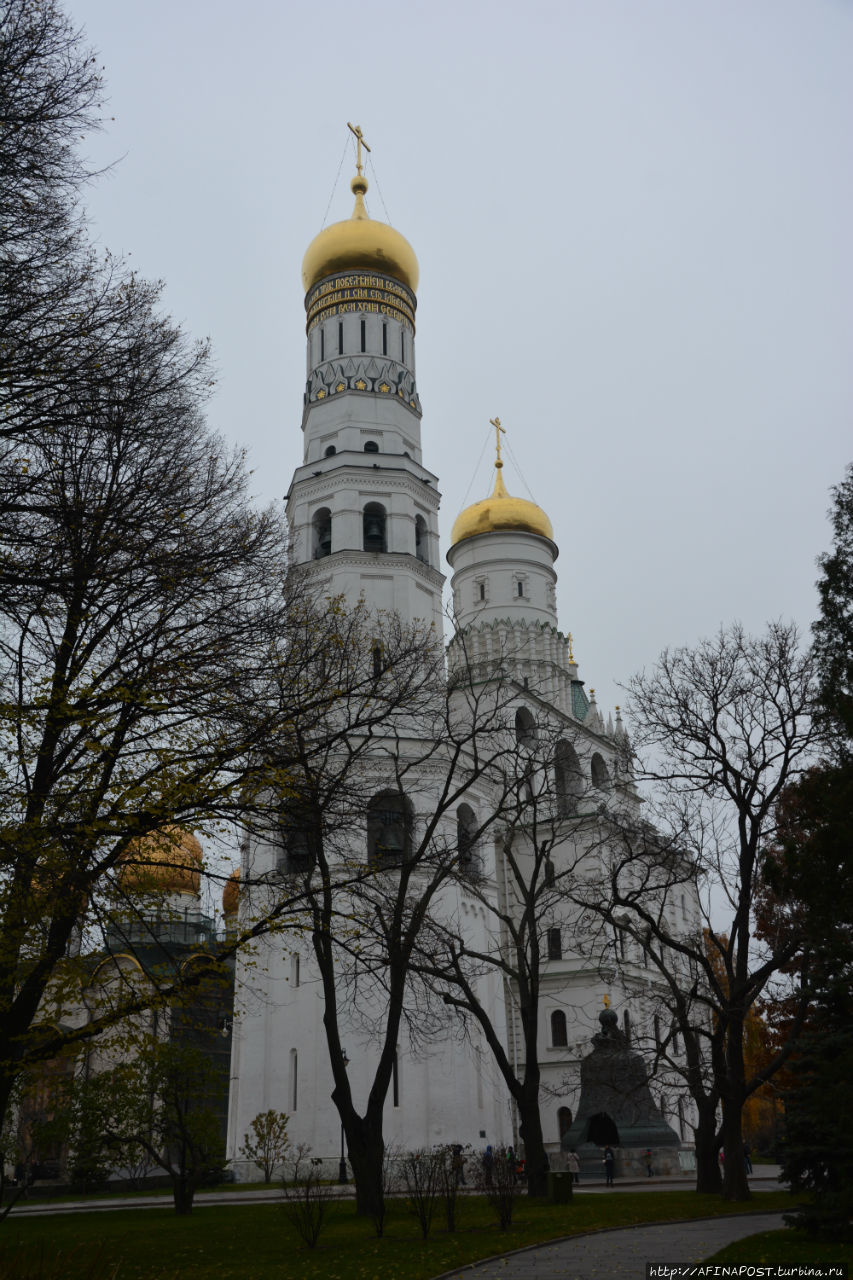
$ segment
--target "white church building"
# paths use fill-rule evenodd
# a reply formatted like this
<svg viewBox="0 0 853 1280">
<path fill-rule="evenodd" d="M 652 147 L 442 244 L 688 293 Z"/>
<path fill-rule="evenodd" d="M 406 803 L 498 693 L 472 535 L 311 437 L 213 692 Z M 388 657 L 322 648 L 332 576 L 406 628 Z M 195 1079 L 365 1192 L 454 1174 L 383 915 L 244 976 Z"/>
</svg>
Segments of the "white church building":
<svg viewBox="0 0 853 1280">
<path fill-rule="evenodd" d="M 307 373 L 303 420 L 303 457 L 286 496 L 294 559 L 315 578 L 318 591 L 444 631 L 443 589 L 438 527 L 439 481 L 423 457 L 415 346 L 418 265 L 414 250 L 399 232 L 366 214 L 360 140 L 353 217 L 322 229 L 305 252 L 302 271 L 307 319 Z M 556 802 L 565 815 L 614 805 L 640 813 L 622 723 L 604 719 L 581 681 L 568 636 L 560 630 L 556 609 L 557 533 L 541 508 L 506 492 L 497 420 L 494 491 L 457 516 L 447 551 L 455 634 L 447 637 L 448 670 L 487 680 L 499 665 L 512 727 L 520 737 L 545 724 L 556 745 Z M 268 1108 L 288 1112 L 290 1142 L 310 1144 L 315 1155 L 337 1161 L 342 1138 L 323 1023 L 324 1000 L 309 941 L 279 931 L 237 962 L 227 1155 L 239 1179 L 258 1175 L 239 1150 L 254 1117 Z M 541 1111 L 547 1148 L 555 1154 L 579 1102 L 580 1067 L 607 996 L 625 1029 L 650 1032 L 653 1001 L 641 954 L 611 939 L 619 957 L 608 967 L 605 952 L 577 946 L 569 923 L 548 928 L 538 1053 L 542 1071 Z M 410 1149 L 447 1141 L 482 1147 L 518 1143 L 517 1116 L 487 1043 L 475 1033 L 462 1037 L 452 1010 L 446 1011 L 447 1027 L 425 1046 L 402 1035 L 384 1113 L 385 1141 Z M 477 949 L 496 944 L 488 902 L 506 895 L 505 846 L 494 828 L 479 841 L 476 893 L 459 877 L 449 888 L 454 915 Z M 512 1062 L 521 1052 L 513 984 L 494 974 L 483 976 L 482 994 Z M 365 1097 L 372 1078 L 376 1051 L 362 1019 L 355 1017 L 342 1031 L 354 1097 Z M 251 837 L 242 844 L 242 884 L 265 878 L 274 886 L 281 853 L 274 840 Z M 655 1085 L 666 1119 L 689 1142 L 689 1108 L 673 1086 Z M 549 856 L 559 871 L 561 857 L 577 855 L 577 822 L 566 825 L 565 850 L 557 833 Z M 480 777 L 470 804 L 481 813 L 491 804 L 487 778 Z M 245 909 L 234 881 L 225 892 L 226 917 Z M 686 926 L 698 927 L 698 909 L 680 896 Z M 353 845 L 368 848 L 368 820 L 352 830 Z M 416 823 L 430 803 L 427 783 L 414 801 Z"/>
</svg>

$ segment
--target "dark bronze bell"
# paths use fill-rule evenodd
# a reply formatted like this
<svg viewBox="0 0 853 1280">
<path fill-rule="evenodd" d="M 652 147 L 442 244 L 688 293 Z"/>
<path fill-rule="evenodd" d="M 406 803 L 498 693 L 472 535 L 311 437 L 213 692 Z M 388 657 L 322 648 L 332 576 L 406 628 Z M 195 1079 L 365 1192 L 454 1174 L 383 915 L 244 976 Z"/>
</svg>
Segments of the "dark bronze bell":
<svg viewBox="0 0 853 1280">
<path fill-rule="evenodd" d="M 377 514 L 367 514 L 364 519 L 364 549 L 372 551 L 380 551 L 384 550 L 385 533 L 383 516 Z"/>
</svg>

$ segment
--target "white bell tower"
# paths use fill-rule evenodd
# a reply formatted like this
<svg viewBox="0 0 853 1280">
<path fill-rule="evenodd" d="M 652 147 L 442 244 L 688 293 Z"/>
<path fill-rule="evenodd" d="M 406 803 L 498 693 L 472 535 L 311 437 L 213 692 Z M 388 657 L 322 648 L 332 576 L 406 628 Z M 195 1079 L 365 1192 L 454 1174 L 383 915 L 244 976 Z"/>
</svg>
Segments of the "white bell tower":
<svg viewBox="0 0 853 1280">
<path fill-rule="evenodd" d="M 363 175 L 361 129 L 350 126 L 357 139 L 357 173 L 350 186 L 356 198 L 352 217 L 321 230 L 305 254 L 302 270 L 307 320 L 307 380 L 303 412 L 304 462 L 296 471 L 286 500 L 295 562 L 312 568 L 330 595 L 343 595 L 351 606 L 362 597 L 372 609 L 393 610 L 406 621 L 423 620 L 441 632 L 443 576 L 439 569 L 437 478 L 422 465 L 420 403 L 415 382 L 415 321 L 418 263 L 412 247 L 398 231 L 368 217 L 363 199 L 369 185 Z"/>
</svg>

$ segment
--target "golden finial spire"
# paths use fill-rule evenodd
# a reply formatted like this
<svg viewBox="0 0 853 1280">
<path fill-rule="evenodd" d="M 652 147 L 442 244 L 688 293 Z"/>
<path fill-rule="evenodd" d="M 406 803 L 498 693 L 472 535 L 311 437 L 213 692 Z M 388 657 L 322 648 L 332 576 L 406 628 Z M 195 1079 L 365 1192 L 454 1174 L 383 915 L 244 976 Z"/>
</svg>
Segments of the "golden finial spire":
<svg viewBox="0 0 853 1280">
<path fill-rule="evenodd" d="M 364 140 L 361 128 L 348 122 L 348 127 L 355 137 L 357 142 L 357 174 L 351 181 L 350 186 L 356 198 L 352 218 L 356 220 L 367 220 L 368 216 L 364 202 L 364 196 L 368 189 L 368 183 L 363 174 L 362 147 L 370 153 L 371 149 Z"/>
<path fill-rule="evenodd" d="M 603 1003 L 606 1009 L 610 1009 L 611 999 L 609 994 L 605 994 L 603 997 Z"/>
<path fill-rule="evenodd" d="M 501 454 L 501 443 L 500 438 L 501 434 L 506 434 L 506 429 L 502 427 L 500 418 L 496 417 L 490 420 L 490 424 L 495 427 L 496 435 L 496 460 L 495 465 L 496 469 L 501 469 L 503 465 Z"/>
<path fill-rule="evenodd" d="M 357 141 L 357 172 L 359 177 L 363 176 L 362 147 L 369 153 L 371 149 L 364 139 L 361 126 L 354 126 L 347 121 L 349 130 L 353 133 Z"/>
<path fill-rule="evenodd" d="M 573 646 L 573 636 L 571 632 L 567 632 L 567 637 L 569 653 L 569 661 L 574 663 Z"/>
<path fill-rule="evenodd" d="M 368 181 L 362 171 L 361 146 L 368 152 L 370 148 L 364 139 L 360 124 L 350 124 L 347 119 L 347 128 L 356 140 L 356 168 L 357 172 L 350 185 L 350 190 L 356 199 L 355 207 L 352 211 L 352 218 L 357 221 L 368 220 L 368 212 L 365 208 L 364 201 L 365 194 L 368 189 Z"/>
</svg>

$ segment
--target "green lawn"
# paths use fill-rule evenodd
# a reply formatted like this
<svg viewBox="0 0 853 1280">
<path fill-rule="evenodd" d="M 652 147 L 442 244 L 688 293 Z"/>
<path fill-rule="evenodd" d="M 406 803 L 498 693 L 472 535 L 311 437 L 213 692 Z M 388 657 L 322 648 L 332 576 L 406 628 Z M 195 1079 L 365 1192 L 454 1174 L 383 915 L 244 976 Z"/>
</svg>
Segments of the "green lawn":
<svg viewBox="0 0 853 1280">
<path fill-rule="evenodd" d="M 853 1259 L 853 1242 L 813 1242 L 805 1233 L 789 1229 L 759 1234 L 732 1244 L 707 1261 L 721 1264 L 768 1265 L 804 1268 L 846 1263 L 849 1267 Z"/>
<path fill-rule="evenodd" d="M 316 1250 L 306 1249 L 292 1231 L 279 1205 L 228 1205 L 197 1208 L 190 1218 L 179 1219 L 173 1211 L 159 1208 L 31 1218 L 12 1216 L 0 1225 L 0 1279 L 7 1280 L 109 1280 L 183 1280 L 426 1280 L 456 1266 L 532 1243 L 599 1227 L 711 1215 L 744 1209 L 689 1191 L 578 1196 L 570 1206 L 554 1206 L 520 1197 L 511 1231 L 500 1233 L 485 1202 L 467 1197 L 459 1205 L 459 1230 L 450 1236 L 443 1229 L 440 1208 L 432 1235 L 425 1244 L 401 1200 L 392 1203 L 383 1239 L 376 1239 L 371 1222 L 356 1219 L 352 1201 L 334 1205 Z M 788 1209 L 795 1203 L 786 1192 L 756 1193 L 749 1207 L 759 1212 Z"/>
</svg>

